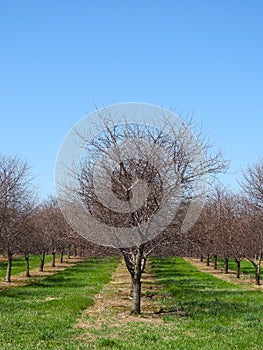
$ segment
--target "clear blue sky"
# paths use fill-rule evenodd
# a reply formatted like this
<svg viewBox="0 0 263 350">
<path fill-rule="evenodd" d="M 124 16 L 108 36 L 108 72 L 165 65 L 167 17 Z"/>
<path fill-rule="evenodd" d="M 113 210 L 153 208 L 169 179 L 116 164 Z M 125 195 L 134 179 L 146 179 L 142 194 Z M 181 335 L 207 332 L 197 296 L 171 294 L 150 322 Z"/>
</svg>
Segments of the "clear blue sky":
<svg viewBox="0 0 263 350">
<path fill-rule="evenodd" d="M 122 102 L 147 102 L 168 108 L 175 107 L 178 113 L 184 116 L 195 111 L 196 119 L 202 122 L 215 146 L 224 148 L 226 158 L 231 159 L 230 174 L 223 177 L 222 181 L 237 190 L 236 178 L 240 176 L 240 170 L 263 156 L 263 2 L 254 0 L 221 0 L 142 1 L 26 0 L 0 0 L 0 119 L 0 152 L 6 154 L 15 153 L 29 161 L 37 178 L 42 198 L 54 191 L 53 181 L 56 156 L 61 142 L 67 132 L 74 123 L 98 106 Z"/>
</svg>

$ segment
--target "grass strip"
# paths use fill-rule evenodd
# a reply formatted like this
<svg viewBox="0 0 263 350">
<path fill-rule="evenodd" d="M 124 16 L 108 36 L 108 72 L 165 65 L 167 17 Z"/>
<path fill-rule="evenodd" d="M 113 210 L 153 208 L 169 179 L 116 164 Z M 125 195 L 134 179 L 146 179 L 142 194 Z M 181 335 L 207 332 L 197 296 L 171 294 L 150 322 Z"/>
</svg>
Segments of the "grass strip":
<svg viewBox="0 0 263 350">
<path fill-rule="evenodd" d="M 111 274 L 119 263 L 117 259 L 112 258 L 98 259 L 94 258 L 87 261 L 79 263 L 74 266 L 56 274 L 25 286 L 2 291 L 0 294 L 0 346 L 1 350 L 13 349 L 20 350 L 43 349 L 79 349 L 76 341 L 69 341 L 76 336 L 81 331 L 73 327 L 77 318 L 83 310 L 94 303 L 94 295 L 100 291 L 104 284 L 109 283 Z"/>
<path fill-rule="evenodd" d="M 150 320 L 146 322 L 139 321 L 142 316 L 138 318 L 138 322 L 131 322 L 115 324 L 111 324 L 110 320 L 102 325 L 99 329 L 95 327 L 89 329 L 89 334 L 93 334 L 92 338 L 87 334 L 80 343 L 71 344 L 71 349 L 109 349 L 136 350 L 140 349 L 149 350 L 167 350 L 171 349 L 186 350 L 230 350 L 238 349 L 257 350 L 262 349 L 263 339 L 263 321 L 262 317 L 263 301 L 263 295 L 262 291 L 247 290 L 242 287 L 216 278 L 206 273 L 200 272 L 192 265 L 180 258 L 167 258 L 163 259 L 151 258 L 151 269 L 162 287 L 159 292 L 162 323 L 158 323 Z"/>
</svg>

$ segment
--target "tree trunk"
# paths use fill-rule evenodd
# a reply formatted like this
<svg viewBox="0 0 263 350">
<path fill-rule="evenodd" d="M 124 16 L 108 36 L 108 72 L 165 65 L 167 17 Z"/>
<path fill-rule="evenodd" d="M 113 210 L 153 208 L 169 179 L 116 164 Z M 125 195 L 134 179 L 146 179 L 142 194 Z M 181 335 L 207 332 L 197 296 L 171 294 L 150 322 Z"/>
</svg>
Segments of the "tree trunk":
<svg viewBox="0 0 263 350">
<path fill-rule="evenodd" d="M 8 259 L 8 263 L 6 272 L 6 276 L 5 281 L 7 282 L 11 282 L 11 273 L 12 265 L 13 255 L 9 250 L 7 254 Z"/>
<path fill-rule="evenodd" d="M 43 252 L 42 252 L 41 256 L 41 260 L 39 270 L 41 272 L 45 271 L 44 270 L 45 258 L 45 254 L 47 253 Z"/>
<path fill-rule="evenodd" d="M 261 265 L 262 255 L 260 252 L 258 259 L 258 261 L 256 262 L 249 258 L 248 259 L 253 265 L 256 271 L 255 276 L 255 281 L 257 285 L 260 285 L 260 279 Z"/>
<path fill-rule="evenodd" d="M 63 247 L 60 252 L 60 263 L 63 263 L 64 251 Z"/>
<path fill-rule="evenodd" d="M 259 285 L 260 285 L 260 277 L 261 265 L 261 261 L 259 261 L 256 266 L 256 284 Z"/>
<path fill-rule="evenodd" d="M 74 257 L 77 257 L 77 248 L 75 244 L 74 249 Z"/>
<path fill-rule="evenodd" d="M 214 255 L 214 269 L 217 269 L 218 267 L 218 259 L 217 255 Z"/>
<path fill-rule="evenodd" d="M 26 270 L 26 277 L 31 277 L 30 274 L 30 268 L 29 259 L 29 255 L 30 254 L 26 253 L 23 255 L 25 256 Z"/>
<path fill-rule="evenodd" d="M 144 251 L 145 244 L 141 244 L 137 249 L 135 261 L 134 268 L 132 276 L 132 313 L 135 314 L 140 314 L 141 312 L 141 277 L 146 265 L 146 258 L 143 253 Z"/>
<path fill-rule="evenodd" d="M 71 250 L 71 246 L 69 243 L 68 248 L 68 259 L 72 258 L 71 257 L 71 253 L 70 248 Z"/>
<path fill-rule="evenodd" d="M 200 262 L 203 262 L 203 258 L 204 258 L 202 253 L 200 257 Z"/>
<path fill-rule="evenodd" d="M 207 256 L 206 265 L 209 266 L 210 266 L 210 255 L 208 254 Z"/>
<path fill-rule="evenodd" d="M 141 278 L 138 276 L 132 278 L 132 313 L 135 314 L 140 314 L 141 310 Z"/>
<path fill-rule="evenodd" d="M 127 268 L 131 276 L 132 288 L 131 292 L 132 298 L 132 307 L 131 314 L 140 314 L 141 310 L 141 289 L 142 285 L 141 281 L 141 277 L 146 265 L 146 255 L 144 255 L 144 250 L 145 244 L 141 244 L 139 247 L 131 249 L 133 250 L 128 252 L 124 249 L 121 249 L 125 262 Z"/>
<path fill-rule="evenodd" d="M 55 262 L 56 256 L 56 252 L 54 249 L 52 252 L 52 265 L 50 266 L 55 267 L 56 267 L 56 260 Z"/>
<path fill-rule="evenodd" d="M 224 273 L 227 274 L 228 274 L 229 270 L 229 259 L 225 257 L 224 260 Z"/>
<path fill-rule="evenodd" d="M 234 261 L 236 262 L 237 266 L 237 273 L 236 277 L 239 278 L 240 278 L 241 268 L 241 261 L 239 260 Z"/>
<path fill-rule="evenodd" d="M 84 255 L 84 247 L 85 246 L 81 245 L 80 250 L 80 257 L 83 257 Z"/>
</svg>

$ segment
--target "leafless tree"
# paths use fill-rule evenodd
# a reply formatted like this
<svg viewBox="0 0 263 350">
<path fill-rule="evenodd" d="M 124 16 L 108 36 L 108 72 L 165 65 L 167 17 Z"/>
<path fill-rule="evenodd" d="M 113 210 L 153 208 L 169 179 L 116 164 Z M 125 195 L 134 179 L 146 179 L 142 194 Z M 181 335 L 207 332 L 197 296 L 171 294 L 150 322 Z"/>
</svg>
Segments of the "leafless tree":
<svg viewBox="0 0 263 350">
<path fill-rule="evenodd" d="M 15 156 L 0 156 L 0 235 L 2 242 L 3 249 L 8 257 L 8 263 L 6 277 L 6 281 L 10 282 L 13 255 L 17 252 L 25 226 L 29 217 L 32 213 L 35 207 L 35 189 L 32 185 L 32 178 L 30 174 L 30 168 L 28 164 Z"/>
<path fill-rule="evenodd" d="M 164 222 L 168 217 L 171 223 L 175 217 L 174 207 L 180 208 L 182 201 L 187 202 L 193 200 L 193 190 L 196 180 L 206 175 L 213 175 L 226 169 L 226 164 L 223 160 L 220 152 L 213 156 L 209 155 L 210 146 L 206 141 L 202 131 L 196 134 L 196 138 L 189 136 L 188 129 L 194 127 L 191 120 L 188 125 L 184 124 L 178 131 L 178 126 L 171 124 L 168 120 L 164 120 L 164 125 L 169 124 L 171 138 L 166 133 L 164 128 L 158 129 L 145 125 L 124 123 L 120 126 L 112 126 L 108 118 L 102 118 L 104 132 L 92 140 L 86 140 L 84 135 L 79 135 L 86 153 L 77 168 L 70 169 L 75 180 L 77 179 L 77 186 L 65 185 L 65 200 L 70 211 L 74 212 L 74 204 L 78 209 L 78 203 L 84 204 L 91 217 L 112 228 L 112 236 L 115 240 L 113 246 L 118 247 L 123 256 L 132 281 L 132 313 L 141 313 L 141 277 L 144 270 L 147 258 L 155 249 L 165 242 L 165 237 L 159 236 L 157 244 L 147 244 L 153 237 L 148 234 L 152 227 L 160 233 L 168 227 Z M 106 182 L 105 174 L 111 178 L 109 186 L 114 195 L 114 199 L 127 211 L 112 208 L 112 197 L 102 192 Z M 134 243 L 128 247 L 124 244 L 128 237 L 118 236 L 119 228 L 129 231 Z M 170 207 L 164 211 L 157 225 L 154 220 L 157 214 L 162 208 L 163 203 L 168 203 Z M 96 232 L 96 223 L 91 226 L 89 218 L 82 221 L 86 226 L 86 230 Z M 98 193 L 98 186 L 103 186 L 101 192 L 108 201 L 108 205 L 103 204 Z M 121 145 L 126 142 L 126 155 L 128 148 L 129 157 L 122 157 Z M 110 172 L 105 162 L 114 162 L 115 168 Z M 164 153 L 169 155 L 169 165 L 163 158 Z M 204 155 L 204 159 L 200 159 L 200 147 Z M 194 196 L 197 198 L 204 194 L 200 192 Z M 97 166 L 96 177 L 94 180 L 94 169 Z M 165 181 L 170 184 L 165 191 Z M 98 158 L 106 159 L 105 161 L 97 162 Z M 161 174 L 160 167 L 166 173 Z M 155 151 L 158 146 L 162 151 Z M 76 209 L 76 216 L 79 219 Z M 146 226 L 146 230 L 142 229 Z"/>
<path fill-rule="evenodd" d="M 25 273 L 26 277 L 31 277 L 30 274 L 30 254 L 36 254 L 38 253 L 36 247 L 37 247 L 37 243 L 36 241 L 38 238 L 35 225 L 34 226 L 33 214 L 26 218 L 26 219 L 23 224 L 23 225 L 20 230 L 17 245 L 18 253 L 24 255 L 26 268 Z"/>
<path fill-rule="evenodd" d="M 243 179 L 241 182 L 241 186 L 244 192 L 247 195 L 250 202 L 256 208 L 260 210 L 263 210 L 263 159 L 257 163 L 251 166 L 249 165 L 246 170 L 247 171 L 243 171 Z"/>
<path fill-rule="evenodd" d="M 260 276 L 262 260 L 263 236 L 262 230 L 263 214 L 262 212 L 254 209 L 250 207 L 246 208 L 248 209 L 246 215 L 243 220 L 243 229 L 245 233 L 246 237 L 246 251 L 245 256 L 251 263 L 255 269 L 255 276 L 256 284 L 260 285 Z"/>
<path fill-rule="evenodd" d="M 249 230 L 250 230 L 249 234 L 253 236 L 255 244 L 251 244 L 251 253 L 247 257 L 252 263 L 256 270 L 256 280 L 257 284 L 260 284 L 260 274 L 261 264 L 263 256 L 263 235 L 262 231 L 263 223 L 263 158 L 259 162 L 251 166 L 249 165 L 243 173 L 243 181 L 241 182 L 241 186 L 248 199 L 248 204 L 250 208 L 247 210 L 251 213 L 248 216 Z"/>
<path fill-rule="evenodd" d="M 217 250 L 216 246 L 217 242 L 216 241 L 216 237 L 214 233 L 215 231 L 216 221 L 214 215 L 214 209 L 210 202 L 210 201 L 206 200 L 203 210 L 199 218 L 195 224 L 188 233 L 187 237 L 189 244 L 191 247 L 192 251 L 196 251 L 200 257 L 201 263 L 206 256 L 206 263 L 208 267 L 210 264 L 210 259 L 212 255 L 214 255 Z M 191 255 L 188 250 L 187 256 Z"/>
</svg>

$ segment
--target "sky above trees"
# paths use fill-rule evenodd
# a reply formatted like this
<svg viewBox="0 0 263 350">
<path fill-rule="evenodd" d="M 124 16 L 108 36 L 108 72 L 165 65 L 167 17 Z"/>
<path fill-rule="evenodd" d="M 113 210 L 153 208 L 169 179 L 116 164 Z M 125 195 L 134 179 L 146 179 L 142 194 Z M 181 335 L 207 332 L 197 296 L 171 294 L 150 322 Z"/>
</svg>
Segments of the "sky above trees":
<svg viewBox="0 0 263 350">
<path fill-rule="evenodd" d="M 1 120 L 0 137 L 0 154 L 17 154 L 33 165 L 33 172 L 39 176 L 35 180 L 39 185 L 42 198 L 54 191 L 54 170 L 57 152 L 67 132 L 78 120 L 97 107 L 124 102 L 144 102 L 175 109 L 176 113 L 185 117 L 194 113 L 197 122 L 202 122 L 216 149 L 222 147 L 227 159 L 231 160 L 229 174 L 220 177 L 221 181 L 235 190 L 238 186 L 236 180 L 241 177 L 240 169 L 262 157 L 263 142 L 262 137 L 263 124 L 262 109 L 263 73 L 262 67 L 263 55 L 262 35 L 263 31 L 263 6 L 261 1 L 175 1 L 135 1 L 131 2 L 111 1 L 31 1 L 22 1 L 1 2 L 0 17 L 1 48 L 0 63 L 0 116 Z"/>
</svg>

